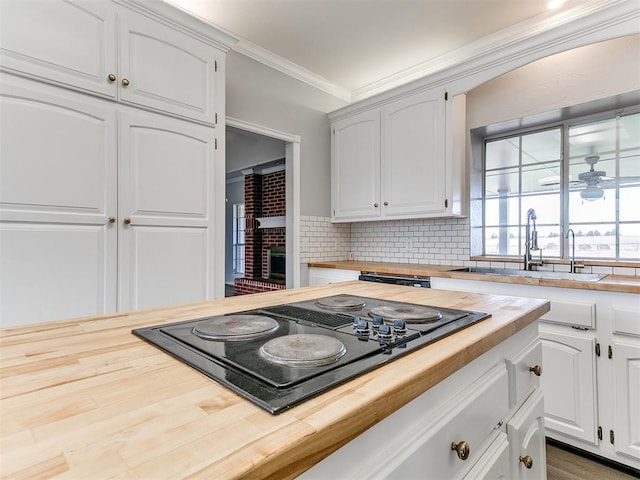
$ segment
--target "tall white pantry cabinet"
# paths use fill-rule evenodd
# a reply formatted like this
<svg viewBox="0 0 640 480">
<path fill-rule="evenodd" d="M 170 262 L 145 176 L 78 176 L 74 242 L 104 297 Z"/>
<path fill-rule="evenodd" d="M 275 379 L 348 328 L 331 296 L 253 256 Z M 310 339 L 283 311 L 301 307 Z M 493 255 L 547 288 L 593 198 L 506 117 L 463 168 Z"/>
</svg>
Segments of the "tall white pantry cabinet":
<svg viewBox="0 0 640 480">
<path fill-rule="evenodd" d="M 213 224 L 224 212 L 224 57 L 235 40 L 163 2 L 142 0 L 24 0 L 0 2 L 0 323 L 2 327 L 216 298 L 223 290 L 223 234 Z"/>
</svg>

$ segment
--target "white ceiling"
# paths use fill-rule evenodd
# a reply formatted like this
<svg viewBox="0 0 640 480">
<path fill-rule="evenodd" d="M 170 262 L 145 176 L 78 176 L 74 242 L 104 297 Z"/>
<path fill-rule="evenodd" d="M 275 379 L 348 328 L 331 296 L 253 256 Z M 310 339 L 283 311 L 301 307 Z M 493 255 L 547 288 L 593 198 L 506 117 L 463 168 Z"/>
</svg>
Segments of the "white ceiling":
<svg viewBox="0 0 640 480">
<path fill-rule="evenodd" d="M 338 95 L 351 101 L 351 96 L 366 97 L 366 91 L 398 74 L 433 62 L 451 52 L 476 43 L 515 24 L 525 23 L 530 24 L 581 4 L 587 4 L 590 0 L 570 0 L 553 12 L 546 7 L 550 0 L 166 0 L 215 25 L 240 40 L 235 49 L 242 53 L 261 51 L 260 56 L 276 55 L 276 62 L 292 63 L 291 68 L 297 68 L 333 89 Z"/>
</svg>

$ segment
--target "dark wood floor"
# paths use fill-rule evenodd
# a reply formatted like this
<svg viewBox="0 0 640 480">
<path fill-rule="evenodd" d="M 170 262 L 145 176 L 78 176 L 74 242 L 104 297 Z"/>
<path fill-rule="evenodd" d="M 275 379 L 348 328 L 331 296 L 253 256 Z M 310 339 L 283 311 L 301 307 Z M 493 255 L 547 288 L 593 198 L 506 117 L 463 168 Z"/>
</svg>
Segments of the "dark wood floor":
<svg viewBox="0 0 640 480">
<path fill-rule="evenodd" d="M 628 474 L 598 462 L 547 443 L 547 480 L 632 480 L 640 478 L 640 477 Z"/>
</svg>

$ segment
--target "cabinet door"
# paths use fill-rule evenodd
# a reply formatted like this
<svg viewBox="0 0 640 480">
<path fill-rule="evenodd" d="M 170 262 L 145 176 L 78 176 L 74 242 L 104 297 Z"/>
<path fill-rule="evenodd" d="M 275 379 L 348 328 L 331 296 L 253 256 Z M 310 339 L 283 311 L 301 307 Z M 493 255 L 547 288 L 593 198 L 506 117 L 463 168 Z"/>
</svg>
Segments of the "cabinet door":
<svg viewBox="0 0 640 480">
<path fill-rule="evenodd" d="M 539 329 L 542 344 L 543 374 L 539 379 L 545 398 L 545 425 L 551 437 L 553 432 L 559 432 L 597 445 L 596 431 L 597 425 L 595 343 L 595 338 L 592 333 L 579 331 L 566 327 L 556 327 L 541 323 Z"/>
<path fill-rule="evenodd" d="M 0 64 L 3 69 L 70 86 L 112 97 L 116 96 L 116 84 L 108 80 L 108 74 L 116 74 L 115 31 L 115 12 L 112 4 L 104 1 L 80 2 L 73 0 L 18 0 L 2 2 L 0 20 Z"/>
<path fill-rule="evenodd" d="M 496 439 L 464 478 L 466 480 L 486 479 L 487 480 L 505 480 L 509 479 L 513 480 L 510 474 L 510 458 L 509 445 L 507 435 L 501 431 Z"/>
<path fill-rule="evenodd" d="M 636 338 L 630 338 L 613 342 L 614 382 L 614 397 L 615 408 L 614 413 L 615 451 L 625 454 L 640 460 L 640 410 L 638 406 L 640 402 L 640 341 Z"/>
<path fill-rule="evenodd" d="M 380 181 L 380 119 L 379 110 L 364 112 L 336 122 L 332 125 L 332 201 L 333 219 L 340 221 L 355 220 L 379 217 L 380 213 L 380 201 L 379 197 Z"/>
<path fill-rule="evenodd" d="M 124 102 L 145 106 L 212 124 L 216 121 L 216 106 L 215 102 L 216 82 L 224 82 L 224 78 L 217 79 L 217 62 L 223 62 L 223 54 L 214 48 L 167 26 L 131 12 L 123 12 L 120 18 L 120 58 L 119 71 L 120 99 Z"/>
<path fill-rule="evenodd" d="M 381 195 L 383 217 L 405 217 L 445 212 L 446 177 L 445 172 L 445 104 L 444 97 L 435 92 L 427 92 L 394 102 L 382 109 L 382 153 L 381 168 L 382 190 Z"/>
<path fill-rule="evenodd" d="M 5 74 L 0 80 L 0 138 L 0 252 L 0 319 L 3 327 L 31 323 L 115 312 L 116 304 L 116 225 L 109 222 L 109 216 L 116 216 L 116 135 L 115 112 L 109 103 Z"/>
<path fill-rule="evenodd" d="M 214 183 L 216 172 L 213 129 L 149 113 L 145 114 L 128 111 L 121 114 L 120 126 L 119 189 L 120 232 L 119 241 L 119 310 L 128 310 L 209 299 L 214 297 L 214 260 L 215 250 L 213 229 Z"/>
<path fill-rule="evenodd" d="M 524 480 L 535 479 L 546 479 L 546 448 L 544 422 L 544 415 L 543 396 L 541 390 L 536 390 L 514 415 L 507 425 L 507 430 L 511 452 L 511 459 L 512 473 L 511 478 Z"/>
</svg>

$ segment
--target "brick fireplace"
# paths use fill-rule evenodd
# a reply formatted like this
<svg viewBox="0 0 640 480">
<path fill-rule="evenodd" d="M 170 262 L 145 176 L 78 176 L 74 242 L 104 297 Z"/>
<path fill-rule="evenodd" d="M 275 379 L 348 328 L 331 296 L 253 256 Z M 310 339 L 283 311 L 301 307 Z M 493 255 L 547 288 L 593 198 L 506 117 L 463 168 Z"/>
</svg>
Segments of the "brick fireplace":
<svg viewBox="0 0 640 480">
<path fill-rule="evenodd" d="M 284 289 L 286 284 L 284 278 L 270 278 L 268 267 L 268 255 L 270 247 L 284 247 L 286 243 L 286 226 L 271 226 L 267 219 L 280 218 L 286 216 L 286 196 L 285 169 L 265 174 L 249 173 L 245 175 L 245 215 L 246 219 L 245 242 L 245 277 L 234 279 L 234 291 L 236 295 Z M 263 218 L 264 225 L 260 228 L 258 218 Z"/>
</svg>

